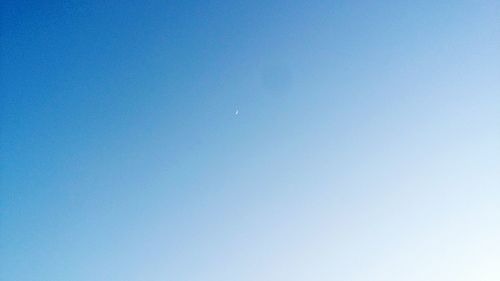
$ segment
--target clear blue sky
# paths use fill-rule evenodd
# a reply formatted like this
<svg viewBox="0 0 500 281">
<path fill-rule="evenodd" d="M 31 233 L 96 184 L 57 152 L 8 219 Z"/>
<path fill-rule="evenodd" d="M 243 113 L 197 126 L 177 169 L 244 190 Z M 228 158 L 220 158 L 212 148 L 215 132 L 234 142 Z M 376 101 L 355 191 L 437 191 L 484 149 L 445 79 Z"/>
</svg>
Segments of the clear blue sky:
<svg viewBox="0 0 500 281">
<path fill-rule="evenodd" d="M 52 1 L 3 0 L 1 6 L 0 279 L 4 281 L 111 281 L 185 280 L 190 281 L 253 281 L 412 280 L 500 281 L 500 3 L 494 0 L 472 1 Z"/>
</svg>

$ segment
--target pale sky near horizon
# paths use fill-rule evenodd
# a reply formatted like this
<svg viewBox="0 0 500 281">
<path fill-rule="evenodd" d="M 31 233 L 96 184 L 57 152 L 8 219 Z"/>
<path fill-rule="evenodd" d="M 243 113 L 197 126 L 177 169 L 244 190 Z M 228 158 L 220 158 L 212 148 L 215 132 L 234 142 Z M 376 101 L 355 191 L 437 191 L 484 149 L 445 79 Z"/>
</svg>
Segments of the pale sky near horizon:
<svg viewBox="0 0 500 281">
<path fill-rule="evenodd" d="M 221 281 L 337 280 L 366 281 L 499 281 L 500 277 L 500 2 L 493 0 L 463 1 L 170 1 L 5 1 L 1 2 L 0 213 L 0 281 L 48 280 L 53 281 L 145 281 L 152 280 Z"/>
</svg>

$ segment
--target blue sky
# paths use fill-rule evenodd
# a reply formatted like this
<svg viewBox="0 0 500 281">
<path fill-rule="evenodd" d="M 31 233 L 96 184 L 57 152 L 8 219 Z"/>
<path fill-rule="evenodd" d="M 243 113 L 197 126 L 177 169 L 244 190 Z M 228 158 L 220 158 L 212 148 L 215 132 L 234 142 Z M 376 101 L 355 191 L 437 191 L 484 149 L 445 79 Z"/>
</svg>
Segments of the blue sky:
<svg viewBox="0 0 500 281">
<path fill-rule="evenodd" d="M 5 1 L 1 4 L 1 78 L 0 279 L 7 281 L 40 280 L 229 280 L 458 280 L 500 280 L 500 230 L 500 4 L 494 1 L 103 1 Z"/>
</svg>

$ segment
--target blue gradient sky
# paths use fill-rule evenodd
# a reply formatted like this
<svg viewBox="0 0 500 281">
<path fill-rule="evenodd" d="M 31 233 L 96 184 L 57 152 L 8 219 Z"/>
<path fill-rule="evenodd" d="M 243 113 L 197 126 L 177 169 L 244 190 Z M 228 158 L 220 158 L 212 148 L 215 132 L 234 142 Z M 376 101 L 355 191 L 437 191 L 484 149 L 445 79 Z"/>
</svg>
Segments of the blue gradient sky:
<svg viewBox="0 0 500 281">
<path fill-rule="evenodd" d="M 289 280 L 479 281 L 500 280 L 500 18 L 499 1 L 47 1 L 1 1 L 1 114 L 0 279 L 6 281 L 42 280 L 61 281 L 113 280 L 266 281 Z"/>
</svg>

